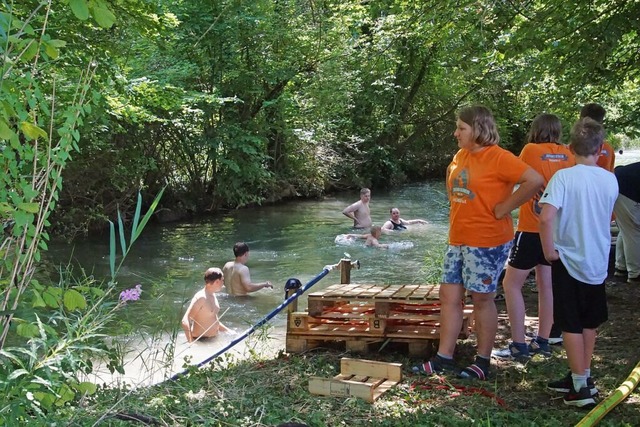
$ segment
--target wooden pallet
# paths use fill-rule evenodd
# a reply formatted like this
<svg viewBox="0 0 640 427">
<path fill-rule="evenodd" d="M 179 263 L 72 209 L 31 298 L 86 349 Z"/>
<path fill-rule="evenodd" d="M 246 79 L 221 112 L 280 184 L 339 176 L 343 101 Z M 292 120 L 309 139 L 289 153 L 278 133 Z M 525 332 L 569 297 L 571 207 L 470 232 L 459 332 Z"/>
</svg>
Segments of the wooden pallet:
<svg viewBox="0 0 640 427">
<path fill-rule="evenodd" d="M 408 343 L 410 355 L 424 355 L 433 345 L 434 341 L 439 339 L 440 329 L 440 308 L 437 285 L 404 285 L 400 286 L 360 285 L 341 285 L 331 286 L 321 291 L 312 293 L 308 297 L 309 312 L 290 312 L 288 318 L 286 346 L 288 352 L 299 352 L 335 341 L 343 341 L 349 351 L 366 352 L 375 347 L 390 342 Z M 464 311 L 463 324 L 460 334 L 460 339 L 468 337 L 473 321 L 473 306 L 465 306 Z"/>
<path fill-rule="evenodd" d="M 332 348 L 356 354 L 370 354 L 379 352 L 385 349 L 391 349 L 413 357 L 427 357 L 434 354 L 437 349 L 438 340 L 431 339 L 417 338 L 404 339 L 402 338 L 387 339 L 381 338 L 365 338 L 356 335 L 342 336 L 329 335 L 297 336 L 288 334 L 286 338 L 286 351 L 289 353 L 301 353 L 319 347 Z"/>
<path fill-rule="evenodd" d="M 421 304 L 425 305 L 438 303 L 439 285 L 381 285 L 337 284 L 320 291 L 309 294 L 308 299 L 308 310 L 310 315 L 316 316 L 322 313 L 328 308 L 356 302 L 367 302 L 375 305 L 376 313 L 381 315 L 391 310 L 398 304 L 405 305 Z"/>
<path fill-rule="evenodd" d="M 401 364 L 395 363 L 388 363 L 359 359 L 341 358 L 341 373 L 333 378 L 312 377 L 309 382 L 309 390 L 311 394 L 330 396 L 347 397 L 352 396 L 360 398 L 372 403 L 385 392 L 402 380 Z"/>
<path fill-rule="evenodd" d="M 440 332 L 440 323 L 439 315 L 431 314 L 425 316 L 417 315 L 409 315 L 391 316 L 386 318 L 368 314 L 359 314 L 343 316 L 329 313 L 318 316 L 311 316 L 305 312 L 295 312 L 290 314 L 288 319 L 287 334 L 293 336 L 304 336 L 311 337 L 315 335 L 342 337 L 348 337 L 354 335 L 367 338 L 411 338 L 438 339 Z M 468 337 L 472 315 L 472 309 L 464 309 L 463 322 L 459 337 L 464 339 Z"/>
</svg>

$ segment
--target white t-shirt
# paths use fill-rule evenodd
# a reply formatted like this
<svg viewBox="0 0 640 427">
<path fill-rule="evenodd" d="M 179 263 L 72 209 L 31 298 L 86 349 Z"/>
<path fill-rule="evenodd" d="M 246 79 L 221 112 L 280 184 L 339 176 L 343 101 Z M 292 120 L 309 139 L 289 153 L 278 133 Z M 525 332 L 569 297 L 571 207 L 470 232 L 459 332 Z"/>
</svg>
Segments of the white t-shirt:
<svg viewBox="0 0 640 427">
<path fill-rule="evenodd" d="M 613 207 L 618 195 L 618 185 L 614 174 L 600 167 L 579 164 L 572 167 L 560 170 L 553 175 L 539 203 L 547 203 L 558 209 L 554 227 L 554 243 L 561 260 L 572 277 L 584 283 L 597 285 L 602 284 L 607 276 L 610 245 L 611 247 L 610 223 Z"/>
</svg>

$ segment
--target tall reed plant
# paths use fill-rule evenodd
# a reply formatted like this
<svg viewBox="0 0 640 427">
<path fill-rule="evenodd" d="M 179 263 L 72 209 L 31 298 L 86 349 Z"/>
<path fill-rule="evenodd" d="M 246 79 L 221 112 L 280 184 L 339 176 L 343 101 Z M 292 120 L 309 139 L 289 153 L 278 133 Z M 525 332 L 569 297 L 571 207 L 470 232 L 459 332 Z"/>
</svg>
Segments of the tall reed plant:
<svg viewBox="0 0 640 427">
<path fill-rule="evenodd" d="M 118 372 L 123 373 L 123 349 L 111 340 L 108 327 L 118 318 L 118 313 L 139 299 L 142 291 L 140 284 L 117 295 L 116 278 L 119 268 L 152 215 L 162 195 L 160 191 L 145 215 L 140 219 L 142 197 L 138 198 L 136 214 L 130 240 L 127 242 L 122 221 L 119 216 L 119 240 L 112 223 L 110 239 L 110 254 L 111 276 L 108 281 L 98 281 L 91 276 L 83 275 L 78 279 L 72 274 L 61 274 L 59 282 L 46 285 L 32 282 L 28 293 L 29 297 L 13 314 L 12 326 L 17 337 L 25 340 L 12 347 L 6 346 L 0 350 L 0 389 L 5 397 L 4 402 L 0 408 L 0 425 L 22 422 L 44 421 L 51 411 L 68 411 L 73 408 L 79 397 L 96 392 L 97 384 L 81 380 L 94 371 L 94 363 L 105 363 L 111 373 Z M 117 240 L 123 253 L 117 256 Z"/>
</svg>

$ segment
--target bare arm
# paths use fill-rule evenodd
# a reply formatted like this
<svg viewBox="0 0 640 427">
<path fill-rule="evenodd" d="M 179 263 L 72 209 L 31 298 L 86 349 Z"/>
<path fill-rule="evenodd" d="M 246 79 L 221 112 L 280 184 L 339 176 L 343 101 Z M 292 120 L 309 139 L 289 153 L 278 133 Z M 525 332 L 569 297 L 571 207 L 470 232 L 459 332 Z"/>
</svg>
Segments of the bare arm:
<svg viewBox="0 0 640 427">
<path fill-rule="evenodd" d="M 387 249 L 389 245 L 385 244 L 380 244 L 378 240 L 378 239 L 372 237 L 367 240 L 366 245 L 376 247 L 376 248 Z"/>
<path fill-rule="evenodd" d="M 401 222 L 404 224 L 410 225 L 415 224 L 427 224 L 427 221 L 421 219 L 417 219 L 407 220 L 401 219 Z"/>
<path fill-rule="evenodd" d="M 393 230 L 393 225 L 391 221 L 389 220 L 385 222 L 381 228 L 383 230 Z"/>
<path fill-rule="evenodd" d="M 249 270 L 246 266 L 239 272 L 240 276 L 241 284 L 244 289 L 248 293 L 254 292 L 264 288 L 273 288 L 273 287 L 270 281 L 266 281 L 261 283 L 257 283 L 255 284 L 251 282 L 250 274 Z"/>
<path fill-rule="evenodd" d="M 517 208 L 530 199 L 539 191 L 544 182 L 542 176 L 532 168 L 528 168 L 522 175 L 518 183 L 520 187 L 505 200 L 494 207 L 494 214 L 497 219 L 501 219 L 510 214 L 511 211 Z"/>
<path fill-rule="evenodd" d="M 554 206 L 547 203 L 542 205 L 542 210 L 539 216 L 539 226 L 540 236 L 543 252 L 546 260 L 549 262 L 555 261 L 559 259 L 559 254 L 555 247 L 553 240 L 553 230 L 555 218 L 557 213 L 557 208 Z"/>
<path fill-rule="evenodd" d="M 367 239 L 369 238 L 370 234 L 368 233 L 364 234 L 346 234 L 346 237 L 349 238 Z"/>
<path fill-rule="evenodd" d="M 354 224 L 357 220 L 355 216 L 355 212 L 359 209 L 361 205 L 361 201 L 358 201 L 354 203 L 345 208 L 342 212 L 343 214 L 353 220 L 354 220 Z"/>
<path fill-rule="evenodd" d="M 192 329 L 192 320 L 191 315 L 199 309 L 200 309 L 202 304 L 201 299 L 194 297 L 191 302 L 184 315 L 181 324 L 183 329 L 185 333 L 186 338 L 188 342 L 193 342 Z"/>
</svg>

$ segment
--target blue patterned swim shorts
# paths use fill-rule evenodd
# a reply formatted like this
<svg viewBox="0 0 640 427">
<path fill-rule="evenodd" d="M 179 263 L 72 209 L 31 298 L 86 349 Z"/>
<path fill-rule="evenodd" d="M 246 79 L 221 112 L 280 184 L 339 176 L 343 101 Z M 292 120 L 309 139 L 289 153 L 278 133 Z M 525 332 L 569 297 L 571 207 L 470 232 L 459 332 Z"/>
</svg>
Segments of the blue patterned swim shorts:
<svg viewBox="0 0 640 427">
<path fill-rule="evenodd" d="M 455 246 L 449 245 L 444 257 L 443 274 L 442 283 L 457 284 L 461 284 L 469 291 L 481 293 L 491 293 L 496 291 L 498 278 L 503 269 L 513 242 L 509 242 L 499 246 L 487 248 L 464 246 Z"/>
</svg>

